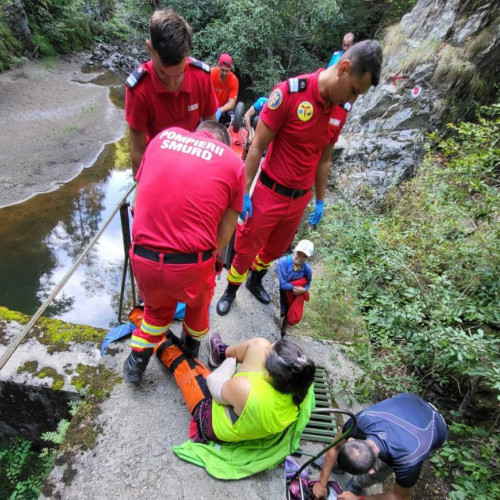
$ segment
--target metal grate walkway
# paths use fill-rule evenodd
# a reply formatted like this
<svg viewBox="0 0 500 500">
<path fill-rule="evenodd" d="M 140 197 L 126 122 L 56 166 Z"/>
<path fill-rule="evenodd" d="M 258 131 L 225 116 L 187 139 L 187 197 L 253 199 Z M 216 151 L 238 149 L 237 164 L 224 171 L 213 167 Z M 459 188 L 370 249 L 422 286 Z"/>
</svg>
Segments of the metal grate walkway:
<svg viewBox="0 0 500 500">
<path fill-rule="evenodd" d="M 317 414 L 313 413 L 302 435 L 301 439 L 318 442 L 331 443 L 338 430 L 337 422 L 334 414 Z M 316 401 L 316 408 L 327 408 L 332 407 L 332 397 L 330 391 L 326 369 L 317 366 L 316 369 L 314 383 L 314 390 Z"/>
</svg>

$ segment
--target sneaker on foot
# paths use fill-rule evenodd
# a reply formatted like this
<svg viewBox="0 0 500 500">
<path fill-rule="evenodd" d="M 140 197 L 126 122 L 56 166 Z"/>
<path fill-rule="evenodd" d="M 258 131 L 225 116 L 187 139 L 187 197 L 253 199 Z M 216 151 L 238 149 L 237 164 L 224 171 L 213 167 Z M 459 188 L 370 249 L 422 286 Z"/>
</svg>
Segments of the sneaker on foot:
<svg viewBox="0 0 500 500">
<path fill-rule="evenodd" d="M 217 368 L 224 361 L 224 357 L 219 347 L 224 345 L 220 336 L 220 334 L 216 333 L 211 333 L 208 338 L 209 342 L 209 365 L 213 368 Z"/>
</svg>

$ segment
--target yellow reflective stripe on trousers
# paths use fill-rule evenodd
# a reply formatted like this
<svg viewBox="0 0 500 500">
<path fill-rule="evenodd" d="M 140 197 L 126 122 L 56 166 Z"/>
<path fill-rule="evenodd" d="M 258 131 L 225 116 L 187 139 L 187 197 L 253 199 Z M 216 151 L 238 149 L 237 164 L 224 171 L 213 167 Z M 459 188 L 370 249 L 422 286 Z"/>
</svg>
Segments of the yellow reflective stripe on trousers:
<svg viewBox="0 0 500 500">
<path fill-rule="evenodd" d="M 259 256 L 260 255 L 257 255 L 252 265 L 252 269 L 256 270 L 257 271 L 268 270 L 273 262 L 266 263 L 261 260 Z"/>
<path fill-rule="evenodd" d="M 202 331 L 198 331 L 191 329 L 184 321 L 183 325 L 183 329 L 192 337 L 198 339 L 196 340 L 201 340 L 201 338 L 205 336 L 208 331 L 208 327 Z"/>
<path fill-rule="evenodd" d="M 231 268 L 227 276 L 227 278 L 228 282 L 234 284 L 241 285 L 245 279 L 247 275 L 248 271 L 244 272 L 246 273 L 241 274 L 233 267 L 235 266 L 231 266 Z"/>
<path fill-rule="evenodd" d="M 170 324 L 169 324 L 165 326 L 156 326 L 147 324 L 144 320 L 142 320 L 140 330 L 146 334 L 154 336 L 159 336 L 163 335 L 167 331 L 170 326 Z"/>
<path fill-rule="evenodd" d="M 152 348 L 156 347 L 157 343 L 158 342 L 149 342 L 139 337 L 133 335 L 131 338 L 130 346 L 139 349 L 143 349 Z"/>
</svg>

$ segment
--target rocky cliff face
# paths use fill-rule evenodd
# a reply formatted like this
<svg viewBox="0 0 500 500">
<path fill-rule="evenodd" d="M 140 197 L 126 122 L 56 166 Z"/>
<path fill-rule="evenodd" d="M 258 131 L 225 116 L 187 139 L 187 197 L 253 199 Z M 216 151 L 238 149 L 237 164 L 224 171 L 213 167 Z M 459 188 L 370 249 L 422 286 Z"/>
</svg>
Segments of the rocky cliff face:
<svg viewBox="0 0 500 500">
<path fill-rule="evenodd" d="M 473 114 L 474 101 L 485 101 L 491 96 L 500 71 L 500 3 L 495 1 L 437 0 L 420 0 L 411 12 L 403 17 L 399 24 L 388 29 L 384 42 L 384 64 L 380 84 L 356 101 L 345 128 L 338 157 L 335 161 L 331 181 L 346 196 L 363 204 L 381 202 L 387 189 L 414 175 L 423 155 L 426 133 L 441 127 L 450 120 Z"/>
<path fill-rule="evenodd" d="M 31 47 L 31 32 L 28 25 L 28 21 L 22 0 L 12 0 L 9 2 L 4 4 L 2 8 L 4 19 L 15 38 L 21 42 L 27 48 Z"/>
</svg>

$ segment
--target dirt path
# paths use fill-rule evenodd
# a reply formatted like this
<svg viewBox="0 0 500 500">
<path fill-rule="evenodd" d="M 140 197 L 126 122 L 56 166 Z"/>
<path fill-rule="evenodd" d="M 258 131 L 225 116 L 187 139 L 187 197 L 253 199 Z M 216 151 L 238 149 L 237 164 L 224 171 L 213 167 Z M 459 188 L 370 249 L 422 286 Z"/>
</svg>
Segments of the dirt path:
<svg viewBox="0 0 500 500">
<path fill-rule="evenodd" d="M 90 83 L 97 73 L 83 74 L 78 63 L 56 62 L 53 67 L 46 67 L 41 62 L 28 61 L 19 68 L 0 74 L 0 120 L 1 124 L 0 145 L 0 207 L 19 203 L 39 193 L 53 190 L 75 177 L 82 169 L 91 165 L 106 143 L 114 142 L 123 136 L 125 128 L 124 112 L 112 104 L 108 96 L 108 88 Z"/>
</svg>

